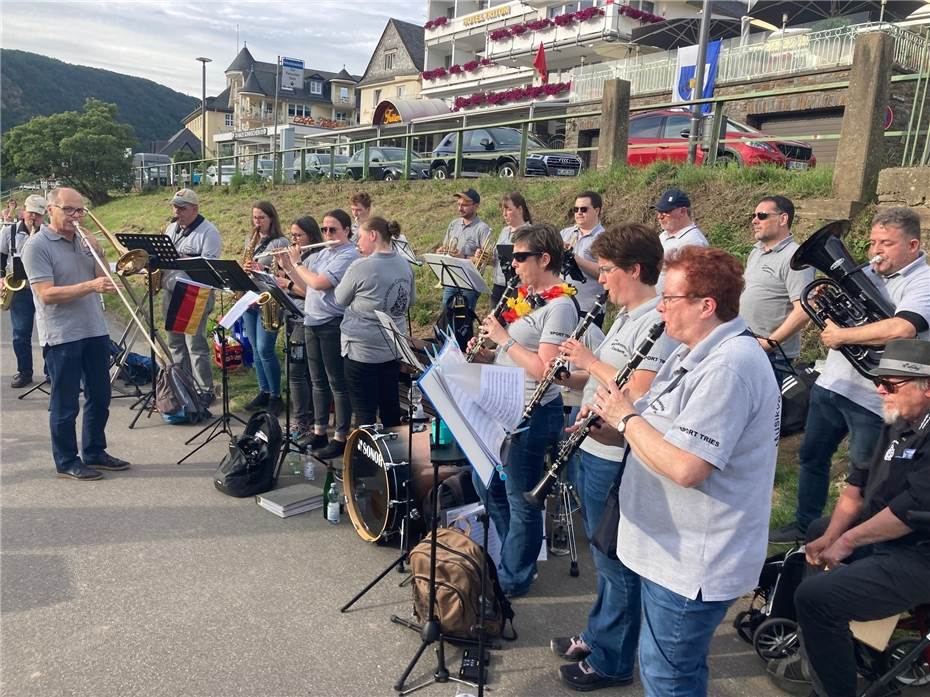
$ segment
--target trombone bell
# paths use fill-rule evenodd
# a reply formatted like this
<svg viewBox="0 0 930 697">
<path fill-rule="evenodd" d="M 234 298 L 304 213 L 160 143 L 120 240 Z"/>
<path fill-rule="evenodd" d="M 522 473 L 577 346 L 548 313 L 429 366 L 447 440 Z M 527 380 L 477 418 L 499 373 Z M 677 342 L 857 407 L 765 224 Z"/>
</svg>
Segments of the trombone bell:
<svg viewBox="0 0 930 697">
<path fill-rule="evenodd" d="M 143 272 L 148 266 L 150 259 L 148 252 L 142 249 L 134 249 L 126 252 L 119 258 L 115 265 L 117 273 L 122 276 L 128 276 Z"/>
</svg>

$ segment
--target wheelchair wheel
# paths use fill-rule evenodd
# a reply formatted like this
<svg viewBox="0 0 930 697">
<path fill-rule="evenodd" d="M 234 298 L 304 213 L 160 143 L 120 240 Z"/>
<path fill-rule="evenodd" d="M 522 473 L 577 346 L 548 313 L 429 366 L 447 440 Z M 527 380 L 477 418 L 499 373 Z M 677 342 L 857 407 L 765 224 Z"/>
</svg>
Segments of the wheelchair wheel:
<svg viewBox="0 0 930 697">
<path fill-rule="evenodd" d="M 784 618 L 770 618 L 761 623 L 754 632 L 753 639 L 753 646 L 757 653 L 765 662 L 789 657 L 797 653 L 799 649 L 799 640 L 797 632 L 797 624 L 792 620 Z"/>
<path fill-rule="evenodd" d="M 930 666 L 924 651 L 899 675 L 894 680 L 899 684 L 911 687 L 922 686 L 930 684 Z M 886 671 L 895 667 L 916 647 L 920 640 L 916 639 L 904 639 L 892 643 L 885 652 Z"/>
</svg>

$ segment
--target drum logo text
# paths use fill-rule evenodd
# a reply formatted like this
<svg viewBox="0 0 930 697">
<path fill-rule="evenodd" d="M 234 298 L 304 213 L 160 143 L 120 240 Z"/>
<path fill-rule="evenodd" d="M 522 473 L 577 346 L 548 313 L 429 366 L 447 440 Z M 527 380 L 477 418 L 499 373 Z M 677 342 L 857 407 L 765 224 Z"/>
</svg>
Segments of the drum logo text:
<svg viewBox="0 0 930 697">
<path fill-rule="evenodd" d="M 378 464 L 383 466 L 383 457 L 379 451 L 368 443 L 362 440 L 358 440 L 356 444 L 356 449 L 364 456 L 368 459 Z"/>
</svg>

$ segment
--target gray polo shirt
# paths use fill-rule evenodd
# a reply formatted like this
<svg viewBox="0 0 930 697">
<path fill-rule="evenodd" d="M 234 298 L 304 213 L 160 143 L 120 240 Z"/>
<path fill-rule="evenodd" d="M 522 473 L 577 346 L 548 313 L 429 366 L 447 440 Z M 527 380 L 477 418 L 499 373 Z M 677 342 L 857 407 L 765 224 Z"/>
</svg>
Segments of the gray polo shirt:
<svg viewBox="0 0 930 697">
<path fill-rule="evenodd" d="M 622 311 L 618 314 L 604 339 L 594 351 L 595 357 L 619 370 L 625 367 L 652 327 L 662 319 L 656 308 L 659 301 L 657 297 L 640 305 L 631 312 Z M 638 369 L 657 373 L 678 345 L 678 342 L 663 333 L 640 364 Z M 593 438 L 589 437 L 582 441 L 580 449 L 598 457 L 620 461 L 623 454 L 623 447 L 602 444 Z M 582 404 L 589 404 L 594 401 L 594 395 L 600 383 L 593 376 L 588 379 L 583 391 Z"/>
<path fill-rule="evenodd" d="M 337 302 L 334 295 L 334 290 L 339 284 L 351 263 L 360 257 L 360 253 L 351 242 L 325 248 L 311 257 L 308 268 L 311 272 L 326 275 L 333 287 L 324 291 L 317 290 L 307 287 L 306 291 L 304 313 L 304 326 L 319 326 L 344 315 L 344 307 Z"/>
<path fill-rule="evenodd" d="M 693 223 L 672 235 L 663 229 L 658 236 L 663 249 L 663 254 L 667 257 L 672 250 L 689 245 L 701 246 L 705 247 L 710 245 L 703 232 Z M 664 278 L 665 272 L 663 267 L 656 287 L 657 292 L 661 293 L 664 286 Z"/>
<path fill-rule="evenodd" d="M 785 320 L 793 309 L 793 303 L 800 299 L 803 290 L 814 278 L 816 270 L 810 267 L 797 271 L 790 268 L 790 260 L 799 245 L 789 235 L 767 252 L 759 241 L 749 253 L 744 273 L 745 287 L 740 299 L 739 314 L 747 323 L 753 332 L 760 336 L 769 337 Z M 801 338 L 799 332 L 782 343 L 782 347 L 788 358 L 796 358 L 800 352 Z"/>
<path fill-rule="evenodd" d="M 263 248 L 260 243 L 256 248 L 256 253 L 253 254 L 253 260 L 258 262 L 266 267 L 271 267 L 275 257 L 270 254 L 270 252 L 283 249 L 289 247 L 290 243 L 287 237 L 282 235 L 282 236 L 274 238 L 268 241 Z M 280 255 L 276 258 L 280 261 Z"/>
<path fill-rule="evenodd" d="M 342 355 L 359 362 L 382 363 L 394 360 L 399 357 L 388 342 L 375 313 L 376 309 L 390 315 L 398 327 L 406 327 L 406 314 L 415 297 L 413 273 L 408 261 L 396 251 L 386 253 L 377 253 L 357 259 L 351 263 L 335 290 L 335 301 L 346 308 L 340 328 Z"/>
<path fill-rule="evenodd" d="M 472 257 L 476 251 L 487 243 L 488 236 L 492 234 L 489 226 L 477 216 L 467 225 L 463 218 L 459 217 L 452 220 L 449 225 L 444 240 L 450 241 L 456 238 L 459 252 L 463 257 Z"/>
<path fill-rule="evenodd" d="M 572 250 L 577 258 L 582 258 L 590 262 L 596 262 L 596 258 L 590 251 L 591 245 L 604 230 L 604 226 L 599 223 L 591 232 L 584 236 L 580 236 L 580 231 L 577 225 L 565 228 L 560 232 L 563 242 L 572 244 Z M 564 280 L 574 286 L 577 290 L 576 298 L 582 313 L 587 313 L 593 306 L 598 296 L 603 292 L 603 288 L 597 281 L 597 276 L 591 277 L 586 271 L 581 270 L 587 281 L 583 283 L 575 280 L 568 276 L 563 276 Z"/>
<path fill-rule="evenodd" d="M 549 301 L 543 306 L 520 318 L 507 327 L 510 337 L 525 348 L 537 353 L 540 343 L 548 343 L 559 345 L 569 336 L 577 324 L 579 319 L 574 303 L 570 297 L 562 296 Z M 518 366 L 499 346 L 494 363 L 504 366 Z M 529 400 L 539 382 L 532 378 L 527 371 L 525 381 L 525 402 Z M 562 389 L 554 382 L 546 392 L 541 403 L 545 404 L 556 398 Z"/>
<path fill-rule="evenodd" d="M 494 266 L 492 278 L 492 283 L 498 285 L 506 285 L 506 279 L 501 268 L 500 260 L 497 253 L 497 245 L 508 245 L 512 244 L 512 236 L 513 228 L 510 226 L 504 226 L 498 236 L 493 252 L 493 260 Z"/>
<path fill-rule="evenodd" d="M 169 224 L 165 232 L 171 240 L 182 258 L 201 257 L 209 259 L 219 259 L 221 254 L 221 242 L 220 235 L 216 227 L 204 218 L 195 229 L 186 235 L 177 222 Z M 169 296 L 179 278 L 190 280 L 185 272 L 164 270 L 163 275 L 163 287 Z"/>
<path fill-rule="evenodd" d="M 640 462 L 633 452 L 629 453 L 620 491 L 621 516 L 618 531 L 618 556 L 623 563 L 636 573 L 676 593 L 694 600 L 700 592 L 704 601 L 731 600 L 755 588 L 766 556 L 770 509 L 780 423 L 780 393 L 766 354 L 753 337 L 740 334 L 748 327 L 740 317 L 720 325 L 692 349 L 681 345 L 658 373 L 649 393 L 635 403 L 638 411 L 671 444 L 712 464 L 712 472 L 699 486 L 684 488 Z"/>
<path fill-rule="evenodd" d="M 76 234 L 70 241 L 43 224 L 24 249 L 22 257 L 30 284 L 51 281 L 55 287 L 71 286 L 94 279 L 98 267 L 92 255 Z M 67 303 L 45 304 L 33 290 L 39 341 L 40 346 L 54 346 L 87 338 L 109 335 L 98 293 L 91 293 Z"/>
<path fill-rule="evenodd" d="M 869 266 L 863 270 L 867 277 L 891 301 L 896 313 L 910 312 L 921 316 L 930 324 L 930 267 L 925 253 L 921 252 L 917 259 L 896 273 L 887 277 L 879 275 Z M 881 400 L 872 381 L 860 375 L 840 351 L 829 350 L 823 371 L 815 383 L 841 395 L 878 415 L 882 413 Z M 917 334 L 917 339 L 930 340 L 930 331 L 924 331 Z"/>
</svg>

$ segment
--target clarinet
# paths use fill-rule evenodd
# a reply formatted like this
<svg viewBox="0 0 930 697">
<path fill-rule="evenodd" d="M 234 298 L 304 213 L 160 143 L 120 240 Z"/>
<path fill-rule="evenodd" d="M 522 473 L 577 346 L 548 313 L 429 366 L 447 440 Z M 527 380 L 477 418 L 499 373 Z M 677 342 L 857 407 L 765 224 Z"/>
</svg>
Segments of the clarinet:
<svg viewBox="0 0 930 697">
<path fill-rule="evenodd" d="M 538 509 L 542 509 L 549 494 L 572 456 L 600 419 L 592 410 L 579 425 L 576 431 L 561 443 L 556 457 L 541 479 L 532 490 L 523 494 L 525 500 Z M 615 375 L 614 382 L 621 389 L 627 382 L 664 331 L 665 326 L 664 322 L 657 322 L 650 330 L 624 368 Z"/>
<path fill-rule="evenodd" d="M 515 273 L 514 276 L 509 280 L 502 296 L 492 313 L 494 317 L 500 320 L 508 299 L 519 284 L 519 278 Z M 483 338 L 480 334 L 466 355 L 466 362 L 472 363 L 479 353 L 483 345 Z"/>
<path fill-rule="evenodd" d="M 521 423 L 528 421 L 534 410 L 538 407 L 549 388 L 556 379 L 560 379 L 569 373 L 567 368 L 569 361 L 561 355 L 556 358 L 554 363 L 539 382 L 536 389 L 527 404 L 522 415 Z M 594 305 L 591 309 L 579 322 L 571 334 L 570 339 L 580 340 L 595 319 L 603 310 L 607 300 L 608 294 L 605 290 L 596 300 Z"/>
</svg>

